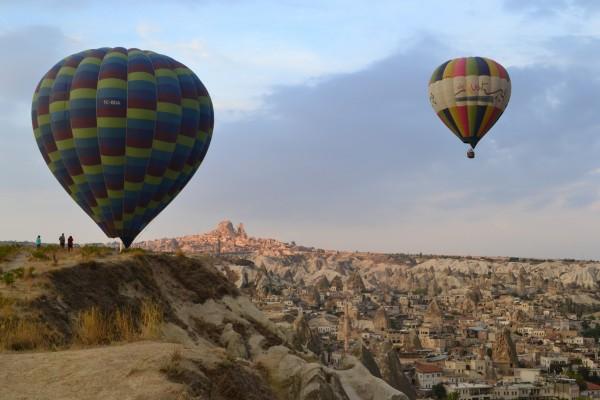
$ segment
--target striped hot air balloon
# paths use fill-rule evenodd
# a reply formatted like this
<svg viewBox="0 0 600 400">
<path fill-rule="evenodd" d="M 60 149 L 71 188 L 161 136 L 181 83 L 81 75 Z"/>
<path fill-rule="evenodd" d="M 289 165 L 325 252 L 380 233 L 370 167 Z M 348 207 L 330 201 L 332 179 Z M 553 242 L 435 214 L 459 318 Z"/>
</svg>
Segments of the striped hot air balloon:
<svg viewBox="0 0 600 400">
<path fill-rule="evenodd" d="M 490 59 L 479 57 L 464 57 L 447 61 L 434 70 L 429 83 L 429 97 L 431 104 L 439 118 L 460 140 L 471 145 L 472 149 L 468 152 L 470 158 L 474 157 L 473 149 L 500 117 L 508 104 L 511 92 L 511 84 L 509 76 L 505 68 L 497 62 Z"/>
<path fill-rule="evenodd" d="M 214 121 L 213 107 L 208 92 L 197 76 L 184 65 L 167 56 L 148 51 L 118 47 L 87 50 L 64 58 L 47 72 L 36 87 L 32 107 L 32 122 L 36 142 L 48 167 L 66 191 L 109 237 L 119 237 L 127 248 L 148 223 L 168 205 L 190 180 L 205 157 L 211 140 Z"/>
</svg>

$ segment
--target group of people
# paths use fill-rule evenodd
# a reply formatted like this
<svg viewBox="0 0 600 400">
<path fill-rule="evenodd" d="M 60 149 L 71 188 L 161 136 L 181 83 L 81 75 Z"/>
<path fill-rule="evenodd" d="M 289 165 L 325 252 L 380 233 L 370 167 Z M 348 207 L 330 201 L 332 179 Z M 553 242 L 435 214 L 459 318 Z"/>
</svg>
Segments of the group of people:
<svg viewBox="0 0 600 400">
<path fill-rule="evenodd" d="M 69 252 L 72 251 L 73 247 L 74 238 L 70 235 L 67 240 L 67 248 Z M 59 238 L 59 241 L 60 247 L 64 249 L 65 245 L 65 236 L 63 232 Z"/>
<path fill-rule="evenodd" d="M 73 237 L 70 235 L 66 240 L 64 233 L 62 233 L 59 238 L 59 244 L 62 249 L 66 248 L 65 247 L 65 243 L 66 243 L 68 251 L 72 251 L 73 247 L 74 241 Z M 37 237 L 35 241 L 36 248 L 40 248 L 42 244 L 41 236 L 37 234 Z"/>
</svg>

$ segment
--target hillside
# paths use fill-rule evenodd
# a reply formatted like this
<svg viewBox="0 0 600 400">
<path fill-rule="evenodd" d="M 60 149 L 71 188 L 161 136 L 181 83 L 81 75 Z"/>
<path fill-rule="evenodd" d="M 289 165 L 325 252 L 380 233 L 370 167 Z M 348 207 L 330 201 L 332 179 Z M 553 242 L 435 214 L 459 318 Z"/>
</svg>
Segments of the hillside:
<svg viewBox="0 0 600 400">
<path fill-rule="evenodd" d="M 256 238 L 248 235 L 242 223 L 236 229 L 230 221 L 222 221 L 215 230 L 207 233 L 168 239 L 140 242 L 136 246 L 156 252 L 175 252 L 180 250 L 190 254 L 218 254 L 223 258 L 242 257 L 265 269 L 279 278 L 307 284 L 314 284 L 324 277 L 330 282 L 338 278 L 344 282 L 357 271 L 367 287 L 372 288 L 386 285 L 407 290 L 428 289 L 432 274 L 438 287 L 447 290 L 468 288 L 477 279 L 488 280 L 489 285 L 497 285 L 500 291 L 516 291 L 520 275 L 524 291 L 545 290 L 561 294 L 563 288 L 581 289 L 592 296 L 573 296 L 574 301 L 584 304 L 595 304 L 600 274 L 600 263 L 592 261 L 527 259 L 506 257 L 472 257 L 367 253 L 317 249 L 279 241 L 275 239 Z M 261 274 L 261 268 L 235 268 L 241 276 L 245 276 L 252 281 Z"/>
<path fill-rule="evenodd" d="M 119 255 L 108 249 L 79 249 L 73 254 L 65 254 L 52 249 L 15 248 L 0 259 L 3 276 L 12 275 L 0 284 L 0 398 L 5 399 L 142 399 L 349 399 L 405 399 L 404 395 L 368 373 L 364 366 L 349 355 L 343 369 L 331 369 L 320 364 L 318 356 L 307 348 L 310 332 L 300 318 L 297 324 L 276 324 L 269 320 L 214 266 L 215 260 L 210 257 L 195 258 L 155 254 L 135 250 Z"/>
</svg>

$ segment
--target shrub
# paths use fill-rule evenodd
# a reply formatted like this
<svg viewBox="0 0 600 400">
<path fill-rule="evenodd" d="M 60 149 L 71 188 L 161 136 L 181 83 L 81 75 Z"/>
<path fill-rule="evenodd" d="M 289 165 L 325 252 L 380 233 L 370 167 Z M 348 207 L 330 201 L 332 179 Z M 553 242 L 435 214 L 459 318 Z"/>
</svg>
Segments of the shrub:
<svg viewBox="0 0 600 400">
<path fill-rule="evenodd" d="M 163 312 L 159 305 L 149 300 L 144 300 L 142 304 L 140 315 L 140 334 L 143 339 L 153 339 L 158 337 L 163 320 Z"/>
<path fill-rule="evenodd" d="M 24 274 L 24 268 L 22 267 L 21 267 L 14 269 L 12 272 L 14 273 L 15 277 L 19 279 L 23 278 Z"/>
<path fill-rule="evenodd" d="M 173 376 L 177 376 L 182 372 L 181 365 L 182 357 L 181 353 L 179 349 L 175 349 L 169 358 L 163 361 L 159 369 L 161 372 L 165 373 L 169 377 Z"/>
<path fill-rule="evenodd" d="M 133 341 L 138 337 L 138 333 L 135 325 L 135 321 L 132 313 L 130 309 L 122 310 L 116 309 L 114 316 L 114 339 L 116 340 Z"/>
<path fill-rule="evenodd" d="M 87 345 L 93 345 L 110 343 L 111 337 L 111 332 L 110 325 L 106 316 L 99 308 L 94 306 L 87 310 L 80 311 L 77 316 L 75 326 L 75 335 L 76 339 L 80 344 Z"/>
<path fill-rule="evenodd" d="M 0 245 L 0 262 L 5 261 L 10 258 L 20 250 L 20 246 L 15 244 L 10 244 L 12 245 Z"/>
<path fill-rule="evenodd" d="M 31 252 L 31 258 L 34 259 L 44 261 L 46 261 L 50 259 L 50 257 L 48 256 L 46 251 L 41 249 L 36 249 Z"/>
<path fill-rule="evenodd" d="M 76 343 L 84 345 L 91 345 L 108 344 L 114 341 L 132 341 L 142 339 L 153 339 L 158 337 L 160 332 L 160 328 L 163 322 L 163 313 L 161 308 L 156 304 L 149 300 L 145 300 L 141 306 L 139 314 L 136 315 L 130 308 L 121 309 L 117 309 L 112 313 L 103 312 L 97 307 L 92 307 L 89 309 L 82 311 L 77 315 L 73 329 Z"/>
<path fill-rule="evenodd" d="M 148 253 L 145 249 L 135 247 L 131 247 L 127 249 L 123 249 L 122 253 L 125 254 L 140 255 L 144 255 Z"/>
<path fill-rule="evenodd" d="M 179 258 L 185 258 L 186 256 L 185 252 L 179 247 L 178 246 L 175 252 L 175 255 Z"/>
<path fill-rule="evenodd" d="M 30 267 L 25 268 L 23 275 L 23 279 L 30 279 L 34 277 L 35 273 L 35 268 L 32 266 L 28 266 Z"/>
<path fill-rule="evenodd" d="M 80 248 L 80 254 L 84 259 L 105 257 L 113 253 L 113 249 L 105 246 L 91 245 L 85 245 Z"/>
<path fill-rule="evenodd" d="M 2 275 L 2 280 L 6 285 L 10 285 L 14 284 L 15 280 L 15 278 L 14 274 L 10 271 L 8 272 L 4 272 Z"/>
<path fill-rule="evenodd" d="M 48 331 L 46 327 L 39 322 L 13 318 L 0 320 L 0 348 L 6 350 L 27 350 L 39 348 L 48 347 Z"/>
<path fill-rule="evenodd" d="M 4 296 L 0 295 L 0 320 L 5 319 L 11 318 L 11 317 L 15 316 L 15 311 L 13 307 L 15 300 L 10 298 L 2 297 Z"/>
</svg>

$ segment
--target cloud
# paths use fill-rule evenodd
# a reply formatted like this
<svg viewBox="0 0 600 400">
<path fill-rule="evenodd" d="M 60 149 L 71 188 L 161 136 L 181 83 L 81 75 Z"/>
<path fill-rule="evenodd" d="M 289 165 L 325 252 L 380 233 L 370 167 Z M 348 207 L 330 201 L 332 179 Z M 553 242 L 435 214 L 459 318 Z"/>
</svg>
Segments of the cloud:
<svg viewBox="0 0 600 400">
<path fill-rule="evenodd" d="M 380 197 L 394 196 L 406 202 L 398 192 L 399 187 L 407 186 L 411 198 L 416 194 L 426 195 L 463 188 L 481 201 L 503 203 L 526 197 L 549 186 L 562 184 L 590 170 L 594 147 L 599 145 L 594 106 L 600 83 L 590 82 L 585 73 L 576 74 L 556 68 L 527 67 L 511 69 L 513 97 L 504 116 L 478 148 L 479 158 L 473 163 L 463 159 L 464 147 L 440 123 L 427 102 L 426 87 L 430 72 L 444 58 L 442 46 L 428 39 L 408 52 L 397 54 L 360 72 L 333 76 L 310 86 L 303 85 L 280 87 L 265 99 L 265 111 L 250 118 L 218 127 L 215 146 L 227 147 L 234 160 L 252 167 L 242 175 L 232 175 L 232 187 L 285 187 L 294 199 L 338 212 L 340 200 L 358 192 L 352 199 L 364 203 L 373 201 L 367 193 L 378 193 Z M 302 199 L 307 192 L 311 193 L 311 199 Z M 259 208 L 273 209 L 261 202 Z"/>
<path fill-rule="evenodd" d="M 213 142 L 203 166 L 178 199 L 153 222 L 141 238 L 172 236 L 202 231 L 224 217 L 246 222 L 251 232 L 324 247 L 398 251 L 420 250 L 429 252 L 600 257 L 591 233 L 600 221 L 596 211 L 600 202 L 597 171 L 600 142 L 598 118 L 600 80 L 588 55 L 600 54 L 600 41 L 567 35 L 542 44 L 544 51 L 559 58 L 562 53 L 569 62 L 535 62 L 519 67 L 507 65 L 513 84 L 512 98 L 504 116 L 478 147 L 476 160 L 465 159 L 466 148 L 437 119 L 427 100 L 427 82 L 435 66 L 456 55 L 456 50 L 430 36 L 424 36 L 414 45 L 356 72 L 331 74 L 304 83 L 274 87 L 259 101 L 260 107 L 230 120 L 217 119 Z M 69 227 L 100 241 L 104 238 L 51 177 L 36 150 L 29 124 L 28 105 L 33 88 L 44 72 L 69 51 L 73 41 L 53 27 L 35 27 L 0 34 L 0 51 L 15 56 L 0 65 L 0 118 L 4 131 L 0 133 L 0 180 L 10 187 L 10 197 L 2 202 L 2 220 L 12 221 L 11 237 L 33 237 L 32 227 L 44 226 L 46 237 L 69 216 Z M 200 41 L 175 50 L 195 54 L 198 65 L 216 55 Z M 238 61 L 227 60 L 227 73 L 237 69 Z M 221 101 L 219 93 L 210 91 L 216 101 Z M 311 58 L 299 53 L 298 62 Z"/>
<path fill-rule="evenodd" d="M 0 98 L 13 102 L 18 101 L 30 101 L 35 87 L 43 75 L 57 62 L 67 54 L 70 54 L 71 40 L 64 35 L 58 28 L 50 26 L 32 26 L 21 29 L 0 33 L 0 52 L 5 55 L 0 66 Z"/>
<path fill-rule="evenodd" d="M 597 12 L 600 8 L 600 4 L 594 0 L 531 0 L 527 1 L 515 0 L 504 0 L 504 5 L 506 10 L 516 12 L 520 12 L 537 17 L 552 17 L 562 13 L 575 13 L 580 17 L 592 16 L 590 14 Z"/>
<path fill-rule="evenodd" d="M 598 168 L 597 160 L 600 149 L 599 125 L 597 118 L 599 83 L 592 67 L 582 60 L 575 69 L 543 65 L 509 68 L 513 84 L 512 99 L 505 114 L 477 149 L 477 159 L 470 161 L 465 156 L 466 147 L 445 128 L 431 110 L 426 94 L 429 73 L 453 51 L 428 37 L 407 51 L 397 53 L 359 72 L 333 75 L 304 85 L 280 86 L 264 99 L 265 108 L 235 122 L 217 123 L 213 144 L 199 178 L 193 181 L 182 208 L 201 203 L 204 215 L 220 215 L 248 222 L 249 226 L 269 227 L 296 241 L 392 251 L 407 248 L 447 251 L 459 242 L 448 237 L 457 232 L 466 235 L 494 237 L 502 241 L 496 252 L 489 243 L 470 242 L 454 249 L 474 253 L 509 254 L 511 248 L 523 255 L 528 251 L 520 242 L 534 240 L 528 235 L 539 235 L 534 253 L 551 252 L 566 235 L 535 230 L 536 225 L 549 227 L 553 219 L 565 221 L 570 217 L 588 225 L 579 228 L 564 226 L 573 235 L 588 230 L 595 219 L 583 217 L 599 202 L 598 182 L 589 172 Z M 587 236 L 577 248 L 583 255 L 598 254 L 592 241 Z M 561 51 L 557 44 L 548 44 L 551 51 Z M 559 46 L 570 46 L 566 38 Z M 563 255 L 572 254 L 565 248 Z"/>
</svg>

